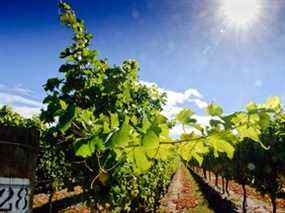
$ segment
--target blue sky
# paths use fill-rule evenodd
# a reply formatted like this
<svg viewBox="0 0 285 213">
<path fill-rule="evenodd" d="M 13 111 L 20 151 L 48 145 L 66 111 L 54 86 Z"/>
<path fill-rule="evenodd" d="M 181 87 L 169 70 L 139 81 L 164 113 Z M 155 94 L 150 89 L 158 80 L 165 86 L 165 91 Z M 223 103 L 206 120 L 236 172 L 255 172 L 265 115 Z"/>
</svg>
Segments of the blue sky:
<svg viewBox="0 0 285 213">
<path fill-rule="evenodd" d="M 146 82 L 154 82 L 170 94 L 172 103 L 169 107 L 191 106 L 199 113 L 206 102 L 214 101 L 222 105 L 227 113 L 239 109 L 250 100 L 262 103 L 268 96 L 277 95 L 285 101 L 285 59 L 285 2 L 277 0 L 258 0 L 263 8 L 258 21 L 245 30 L 237 30 L 226 24 L 222 17 L 218 17 L 220 0 L 79 0 L 70 0 L 79 17 L 83 18 L 90 32 L 95 33 L 94 47 L 98 49 L 102 58 L 108 57 L 110 64 L 120 64 L 123 60 L 128 58 L 137 59 L 141 66 L 140 79 Z M 1 2 L 0 13 L 0 61 L 1 65 L 0 94 L 0 103 L 10 103 L 23 112 L 28 113 L 37 110 L 44 95 L 42 86 L 48 78 L 58 75 L 57 70 L 62 62 L 58 58 L 59 53 L 68 43 L 71 36 L 70 32 L 59 23 L 57 4 L 56 0 L 41 1 L 35 0 L 14 0 Z"/>
</svg>

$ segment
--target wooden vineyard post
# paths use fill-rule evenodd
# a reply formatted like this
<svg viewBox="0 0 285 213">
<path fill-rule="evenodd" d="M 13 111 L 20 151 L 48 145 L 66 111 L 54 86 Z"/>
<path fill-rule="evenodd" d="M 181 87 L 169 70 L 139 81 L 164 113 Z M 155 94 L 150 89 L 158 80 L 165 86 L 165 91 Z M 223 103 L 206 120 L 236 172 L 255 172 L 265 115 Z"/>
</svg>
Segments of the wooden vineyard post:
<svg viewBox="0 0 285 213">
<path fill-rule="evenodd" d="M 34 168 L 36 164 L 38 146 L 39 142 L 39 133 L 36 129 L 32 129 L 13 127 L 0 127 L 0 212 L 10 212 L 14 213 L 27 212 L 31 212 L 32 206 L 33 183 L 34 177 Z"/>
</svg>

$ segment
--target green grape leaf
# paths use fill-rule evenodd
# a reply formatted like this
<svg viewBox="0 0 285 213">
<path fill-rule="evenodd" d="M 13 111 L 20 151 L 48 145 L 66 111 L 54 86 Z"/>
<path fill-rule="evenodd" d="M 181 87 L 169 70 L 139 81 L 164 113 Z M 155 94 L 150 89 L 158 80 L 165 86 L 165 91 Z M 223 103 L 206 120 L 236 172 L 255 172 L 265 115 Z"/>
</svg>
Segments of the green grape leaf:
<svg viewBox="0 0 285 213">
<path fill-rule="evenodd" d="M 66 110 L 67 109 L 67 105 L 63 100 L 59 100 L 59 103 L 61 107 L 61 109 Z"/>
<path fill-rule="evenodd" d="M 72 123 L 73 118 L 76 116 L 76 108 L 74 104 L 69 104 L 63 115 L 59 118 L 58 127 L 62 132 L 64 132 L 68 129 L 69 129 Z"/>
<path fill-rule="evenodd" d="M 189 161 L 192 155 L 192 151 L 195 145 L 195 143 L 182 143 L 184 144 L 180 144 L 178 150 L 178 152 L 182 159 L 187 160 L 185 161 Z"/>
<path fill-rule="evenodd" d="M 149 128 L 151 125 L 151 124 L 147 118 L 148 117 L 144 117 L 142 124 L 142 132 L 146 133 Z"/>
<path fill-rule="evenodd" d="M 119 131 L 115 133 L 114 134 L 111 139 L 110 145 L 112 146 L 110 147 L 116 147 L 123 146 L 128 144 L 129 135 L 131 130 L 131 126 L 129 124 L 129 119 L 126 117 L 124 122 L 121 127 Z"/>
<path fill-rule="evenodd" d="M 169 128 L 167 124 L 160 124 L 159 127 L 161 130 L 160 136 L 167 137 L 169 136 Z"/>
<path fill-rule="evenodd" d="M 106 134 L 110 132 L 109 123 L 109 121 L 107 120 L 103 120 L 103 133 Z"/>
<path fill-rule="evenodd" d="M 218 105 L 214 103 L 211 103 L 211 105 L 210 103 L 206 109 L 206 112 L 211 116 L 221 116 L 223 113 L 223 109 Z"/>
<path fill-rule="evenodd" d="M 167 118 L 164 116 L 158 113 L 156 113 L 155 122 L 157 124 L 165 124 L 167 122 Z"/>
<path fill-rule="evenodd" d="M 239 126 L 236 128 L 239 134 L 239 135 L 242 139 L 246 137 L 258 142 L 259 141 L 260 141 L 259 137 L 260 133 L 260 130 L 256 127 L 244 125 L 243 126 Z"/>
<path fill-rule="evenodd" d="M 208 153 L 210 149 L 209 149 L 208 145 L 207 147 L 202 139 L 201 141 L 199 141 L 195 144 L 194 151 L 196 153 L 204 154 Z"/>
<path fill-rule="evenodd" d="M 227 153 L 225 154 L 229 157 L 228 158 L 232 159 L 234 154 L 235 149 L 234 148 L 231 144 L 226 141 L 223 141 L 222 147 L 220 147 L 220 152 L 222 149 L 224 153 Z"/>
<path fill-rule="evenodd" d="M 186 124 L 195 123 L 195 119 L 193 119 L 190 117 L 194 114 L 192 110 L 190 109 L 184 109 L 182 110 L 178 113 L 176 117 L 177 121 L 181 122 L 182 124 Z"/>
<path fill-rule="evenodd" d="M 94 137 L 90 139 L 80 139 L 74 143 L 73 148 L 75 152 L 75 155 L 78 156 L 85 158 L 90 157 L 92 156 L 96 149 L 97 146 L 97 148 L 102 150 L 104 146 L 103 143 L 103 142 L 100 138 Z"/>
<path fill-rule="evenodd" d="M 156 154 L 156 159 L 166 160 L 170 158 L 170 157 L 175 155 L 176 154 L 175 151 L 175 147 L 173 145 L 169 144 L 166 144 L 159 146 L 158 150 L 155 151 L 157 151 Z"/>
<path fill-rule="evenodd" d="M 261 112 L 260 114 L 259 112 L 259 124 L 262 128 L 266 128 L 270 126 L 270 116 L 269 114 L 265 112 Z"/>
<path fill-rule="evenodd" d="M 259 114 L 249 114 L 248 121 L 249 119 L 249 124 L 253 125 L 257 125 L 259 123 L 260 119 Z"/>
<path fill-rule="evenodd" d="M 157 135 L 156 136 L 155 132 L 150 129 L 151 130 L 148 130 L 146 134 L 143 137 L 142 141 L 142 145 L 144 149 L 154 149 L 159 147 L 159 139 Z"/>
<path fill-rule="evenodd" d="M 49 78 L 47 82 L 44 86 L 44 89 L 47 91 L 52 91 L 59 86 L 62 81 L 63 80 L 59 80 L 58 78 L 50 78 L 50 80 Z"/>
<path fill-rule="evenodd" d="M 207 149 L 204 145 L 204 139 L 199 136 L 192 133 L 190 134 L 182 134 L 181 137 L 182 140 L 189 140 L 189 142 L 183 143 L 178 146 L 178 152 L 179 154 L 182 158 L 183 159 L 187 161 L 190 160 L 193 154 L 194 153 L 198 153 L 202 154 L 208 151 L 204 150 Z M 196 140 L 193 140 L 194 139 Z M 192 140 L 194 141 L 191 141 Z"/>
<path fill-rule="evenodd" d="M 234 147 L 227 141 L 221 136 L 223 135 L 215 134 L 210 136 L 206 139 L 209 144 L 217 153 L 217 155 L 219 151 L 220 152 L 224 153 L 230 158 L 232 158 L 234 153 Z"/>
<path fill-rule="evenodd" d="M 180 139 L 182 140 L 186 140 L 185 141 L 193 139 L 193 133 L 188 134 L 190 133 L 183 133 L 180 135 Z"/>
<path fill-rule="evenodd" d="M 257 110 L 258 106 L 256 103 L 251 101 L 252 102 L 249 102 L 246 106 L 247 111 L 250 112 L 255 112 Z"/>
<path fill-rule="evenodd" d="M 231 122 L 236 126 L 241 126 L 239 125 L 247 124 L 249 120 L 248 114 L 243 112 L 236 112 L 238 113 L 234 113 L 233 116 L 229 117 L 231 118 Z"/>
<path fill-rule="evenodd" d="M 203 162 L 203 157 L 200 155 L 196 153 L 193 153 L 192 156 L 192 158 L 196 160 L 199 164 L 201 166 Z"/>
<path fill-rule="evenodd" d="M 134 163 L 135 166 L 134 170 L 136 174 L 140 174 L 146 171 L 151 167 L 152 163 L 147 157 L 146 155 L 143 147 L 136 147 L 128 154 L 128 158 L 129 162 Z"/>
<path fill-rule="evenodd" d="M 119 122 L 118 115 L 117 114 L 113 114 L 113 112 L 110 116 L 111 124 L 111 128 L 113 129 L 118 127 L 119 126 Z"/>
<path fill-rule="evenodd" d="M 278 96 L 274 96 L 269 98 L 268 98 L 265 104 L 265 108 L 271 109 L 276 111 L 280 111 L 281 107 L 281 101 L 279 97 Z"/>
</svg>

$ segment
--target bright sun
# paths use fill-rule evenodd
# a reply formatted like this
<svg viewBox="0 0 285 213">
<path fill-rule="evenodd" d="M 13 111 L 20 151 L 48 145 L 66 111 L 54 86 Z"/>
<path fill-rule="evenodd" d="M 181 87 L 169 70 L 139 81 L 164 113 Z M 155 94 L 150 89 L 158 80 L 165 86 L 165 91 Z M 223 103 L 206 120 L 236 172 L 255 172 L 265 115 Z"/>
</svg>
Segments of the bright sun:
<svg viewBox="0 0 285 213">
<path fill-rule="evenodd" d="M 223 18 L 224 19 L 226 24 L 230 26 L 240 30 L 249 28 L 251 26 L 255 23 L 257 22 L 260 17 L 262 11 L 261 10 L 260 0 L 221 0 L 220 9 L 220 14 Z"/>
</svg>

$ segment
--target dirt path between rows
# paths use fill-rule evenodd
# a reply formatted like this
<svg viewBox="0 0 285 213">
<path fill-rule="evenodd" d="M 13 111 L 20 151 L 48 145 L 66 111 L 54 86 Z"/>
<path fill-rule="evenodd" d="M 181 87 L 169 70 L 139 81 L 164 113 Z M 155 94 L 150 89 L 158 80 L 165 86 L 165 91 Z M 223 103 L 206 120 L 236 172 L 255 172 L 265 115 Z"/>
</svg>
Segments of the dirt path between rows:
<svg viewBox="0 0 285 213">
<path fill-rule="evenodd" d="M 178 170 L 174 176 L 170 185 L 168 189 L 168 192 L 161 202 L 161 207 L 160 212 L 174 213 L 179 212 L 188 212 L 189 209 L 194 208 L 198 205 L 198 201 L 196 197 L 193 196 L 193 188 L 190 179 L 190 175 L 187 169 L 183 166 L 181 166 Z"/>
<path fill-rule="evenodd" d="M 210 182 L 209 180 L 204 178 L 201 174 L 197 174 L 195 171 L 192 175 L 197 176 L 195 180 L 200 179 L 199 181 L 204 182 L 204 184 L 208 185 L 212 190 L 216 191 L 223 200 L 227 200 L 233 203 L 236 209 L 236 212 L 241 213 L 242 213 L 242 191 L 240 188 L 239 184 L 232 182 L 229 183 L 229 194 L 223 193 L 222 190 L 221 185 L 221 181 L 218 181 L 218 186 L 215 186 L 215 182 L 214 177 Z M 268 203 L 263 200 L 257 199 L 258 198 L 256 197 L 261 198 L 261 196 L 253 197 L 254 193 L 253 192 L 250 194 L 248 194 L 247 201 L 247 212 L 250 213 L 270 213 L 272 212 L 270 203 Z M 285 209 L 280 207 L 278 207 L 277 212 L 280 213 L 285 213 Z"/>
</svg>

